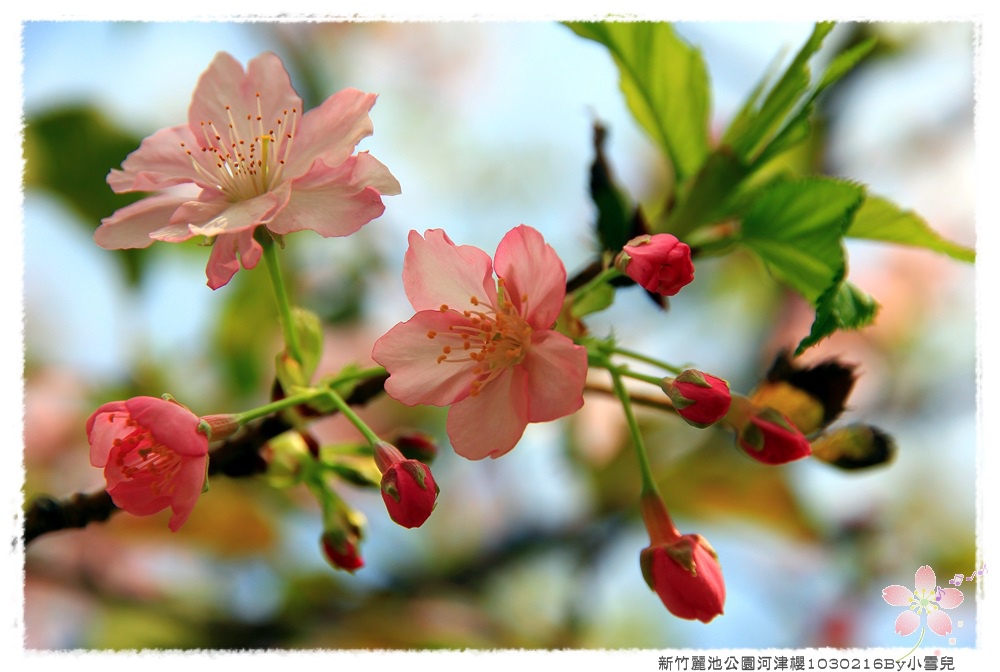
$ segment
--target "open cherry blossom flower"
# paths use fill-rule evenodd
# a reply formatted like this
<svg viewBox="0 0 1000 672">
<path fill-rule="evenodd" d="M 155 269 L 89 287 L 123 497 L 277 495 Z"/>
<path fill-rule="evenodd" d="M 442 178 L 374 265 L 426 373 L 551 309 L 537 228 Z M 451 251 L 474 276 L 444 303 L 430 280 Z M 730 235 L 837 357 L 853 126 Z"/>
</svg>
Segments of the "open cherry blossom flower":
<svg viewBox="0 0 1000 672">
<path fill-rule="evenodd" d="M 405 404 L 450 405 L 446 428 L 456 453 L 470 459 L 501 456 L 515 447 L 528 423 L 550 421 L 570 414 L 582 407 L 587 364 L 587 350 L 553 328 L 565 298 L 566 271 L 560 259 L 537 230 L 522 224 L 504 235 L 495 255 L 496 283 L 493 279 L 494 266 L 486 252 L 472 246 L 456 246 L 442 230 L 410 231 L 402 279 L 408 299 L 417 313 L 408 321 L 397 325 L 375 342 L 372 357 L 391 374 L 384 387 L 388 395 Z"/>
<path fill-rule="evenodd" d="M 310 228 L 325 237 L 347 236 L 384 212 L 381 196 L 400 194 L 400 185 L 385 166 L 365 152 L 353 154 L 356 145 L 374 130 L 368 114 L 377 96 L 348 88 L 329 97 L 318 107 L 306 113 L 279 58 L 267 52 L 250 61 L 246 70 L 231 55 L 220 51 L 197 82 L 186 124 L 163 129 L 146 138 L 124 161 L 121 170 L 112 170 L 107 179 L 114 192 L 157 192 L 112 214 L 95 232 L 96 243 L 107 249 L 143 248 L 155 241 L 181 242 L 200 235 L 211 238 L 214 246 L 205 272 L 213 290 L 226 284 L 240 268 L 254 268 L 263 252 L 254 236 L 255 227 L 264 226 L 276 235 Z"/>
<path fill-rule="evenodd" d="M 92 466 L 104 468 L 108 493 L 117 507 L 137 516 L 151 515 L 169 507 L 173 513 L 169 521 L 170 530 L 176 531 L 183 525 L 192 511 L 205 483 L 208 457 L 208 436 L 198 429 L 203 420 L 179 403 L 154 397 L 135 397 L 124 401 L 115 401 L 102 405 L 91 415 L 86 424 Z"/>
<path fill-rule="evenodd" d="M 905 636 L 913 633 L 921 623 L 920 614 L 927 613 L 927 625 L 935 634 L 943 636 L 952 632 L 952 620 L 941 610 L 955 608 L 963 602 L 964 594 L 956 588 L 941 589 L 936 583 L 936 574 L 930 566 L 924 565 L 915 572 L 915 586 L 913 590 L 900 585 L 887 586 L 882 592 L 883 599 L 892 606 L 902 606 L 910 608 L 898 616 L 895 623 L 895 633 Z"/>
</svg>

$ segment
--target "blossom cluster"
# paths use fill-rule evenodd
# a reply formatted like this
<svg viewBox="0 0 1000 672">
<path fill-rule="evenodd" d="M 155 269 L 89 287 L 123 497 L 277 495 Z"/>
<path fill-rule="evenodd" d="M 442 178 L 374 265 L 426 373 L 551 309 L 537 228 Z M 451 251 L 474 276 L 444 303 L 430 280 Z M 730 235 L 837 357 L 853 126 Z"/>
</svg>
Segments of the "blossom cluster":
<svg viewBox="0 0 1000 672">
<path fill-rule="evenodd" d="M 448 407 L 446 429 L 454 453 L 469 460 L 504 457 L 518 445 L 529 424 L 556 421 L 582 409 L 593 369 L 609 371 L 627 417 L 631 418 L 631 400 L 620 379 L 628 376 L 659 385 L 662 408 L 695 428 L 732 431 L 735 445 L 756 462 L 778 466 L 812 454 L 808 433 L 819 432 L 836 412 L 821 405 L 822 423 L 800 420 L 775 384 L 746 395 L 735 393 L 724 378 L 693 368 L 661 367 L 677 375 L 659 378 L 637 373 L 616 359 L 628 355 L 613 339 L 591 336 L 580 318 L 586 294 L 634 284 L 659 297 L 674 297 L 695 280 L 693 249 L 670 233 L 643 233 L 603 258 L 601 273 L 569 292 L 566 266 L 537 229 L 522 223 L 503 235 L 493 256 L 475 246 L 456 244 L 443 229 L 409 231 L 401 284 L 414 313 L 374 341 L 371 353 L 388 396 L 405 405 Z M 153 133 L 106 178 L 114 192 L 152 192 L 103 220 L 93 237 L 102 248 L 123 249 L 204 237 L 212 247 L 205 273 L 213 291 L 229 283 L 240 268 L 252 269 L 285 235 L 309 229 L 325 237 L 348 236 L 384 213 L 383 197 L 402 193 L 398 182 L 385 165 L 356 146 L 374 131 L 369 114 L 377 96 L 349 88 L 334 94 L 313 110 L 305 111 L 278 56 L 266 52 L 244 68 L 231 56 L 220 52 L 197 82 L 186 123 Z M 389 518 L 406 529 L 422 527 L 436 509 L 440 488 L 428 465 L 438 451 L 433 441 L 413 433 L 385 442 L 352 412 L 337 390 L 363 376 L 351 372 L 313 382 L 319 338 L 302 338 L 313 322 L 290 309 L 282 284 L 274 282 L 287 344 L 279 357 L 273 402 L 242 414 L 200 416 L 170 398 L 138 397 L 101 405 L 86 422 L 92 465 L 104 469 L 107 491 L 116 506 L 139 517 L 170 509 L 169 529 L 178 531 L 188 519 L 207 484 L 211 443 L 225 439 L 254 418 L 286 412 L 290 431 L 270 441 L 265 452 L 271 482 L 307 486 L 323 510 L 322 552 L 332 566 L 352 573 L 362 568 L 363 519 L 327 481 L 333 471 L 356 485 L 378 487 Z M 718 554 L 701 534 L 679 534 L 654 487 L 638 425 L 630 422 L 633 443 L 644 471 L 640 508 L 651 544 L 639 553 L 642 575 L 667 609 L 680 618 L 709 622 L 723 613 L 726 591 Z M 345 414 L 364 436 L 372 470 L 339 463 L 305 428 L 309 418 L 336 411 Z"/>
</svg>

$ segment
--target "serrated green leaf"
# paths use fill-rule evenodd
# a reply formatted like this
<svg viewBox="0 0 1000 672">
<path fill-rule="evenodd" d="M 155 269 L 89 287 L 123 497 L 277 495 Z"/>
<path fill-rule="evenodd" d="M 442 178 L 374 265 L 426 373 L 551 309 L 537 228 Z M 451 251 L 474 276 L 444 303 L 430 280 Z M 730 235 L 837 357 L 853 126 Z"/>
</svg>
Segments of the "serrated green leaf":
<svg viewBox="0 0 1000 672">
<path fill-rule="evenodd" d="M 864 199 L 864 188 L 852 183 L 826 178 L 814 178 L 777 182 L 759 192 L 750 205 L 742 222 L 740 241 L 759 256 L 774 277 L 799 292 L 815 306 L 823 294 L 842 277 L 845 267 L 842 239 L 854 213 Z"/>
<path fill-rule="evenodd" d="M 975 250 L 950 241 L 944 238 L 930 227 L 925 220 L 911 210 L 904 210 L 885 198 L 869 195 L 856 214 L 846 234 L 850 237 L 888 242 L 919 247 L 942 253 L 961 261 L 975 262 Z"/>
<path fill-rule="evenodd" d="M 620 85 L 630 110 L 637 121 L 661 148 L 672 163 L 679 182 L 696 172 L 708 152 L 708 127 L 710 100 L 707 69 L 701 53 L 678 37 L 669 23 L 643 22 L 589 23 L 571 22 L 566 25 L 580 36 L 601 43 L 609 49 L 620 72 Z"/>
<path fill-rule="evenodd" d="M 833 286 L 818 300 L 816 308 L 816 316 L 809 335 L 801 341 L 796 350 L 796 357 L 806 349 L 838 330 L 853 330 L 872 324 L 880 307 L 875 299 L 849 282 L 844 281 Z"/>
</svg>

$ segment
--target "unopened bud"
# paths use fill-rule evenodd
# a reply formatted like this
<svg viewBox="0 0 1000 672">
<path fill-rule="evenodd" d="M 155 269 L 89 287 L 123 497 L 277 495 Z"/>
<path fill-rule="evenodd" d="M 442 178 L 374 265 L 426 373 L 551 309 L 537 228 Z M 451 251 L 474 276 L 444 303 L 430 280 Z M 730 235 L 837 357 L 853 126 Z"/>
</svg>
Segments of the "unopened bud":
<svg viewBox="0 0 1000 672">
<path fill-rule="evenodd" d="M 649 291 L 665 296 L 673 296 L 694 279 L 694 268 L 691 258 L 690 247 L 670 234 L 663 233 L 651 235 L 645 234 L 636 237 L 629 241 L 615 259 L 616 268 Z"/>
<path fill-rule="evenodd" d="M 751 415 L 738 434 L 737 443 L 751 458 L 766 464 L 781 464 L 803 458 L 811 454 L 811 449 L 808 439 L 783 414 L 770 408 L 764 408 Z"/>
<path fill-rule="evenodd" d="M 675 409 L 680 417 L 693 426 L 703 428 L 710 426 L 725 417 L 731 405 L 731 395 L 728 383 L 723 379 L 689 368 L 673 379 L 665 379 L 661 384 L 662 388 L 670 398 Z"/>
</svg>

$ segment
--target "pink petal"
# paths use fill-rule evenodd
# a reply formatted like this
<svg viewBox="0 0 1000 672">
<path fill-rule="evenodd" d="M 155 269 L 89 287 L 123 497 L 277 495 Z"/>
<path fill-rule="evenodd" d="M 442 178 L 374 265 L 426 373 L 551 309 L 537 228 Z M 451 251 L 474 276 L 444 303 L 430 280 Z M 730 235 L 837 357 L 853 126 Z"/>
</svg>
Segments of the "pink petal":
<svg viewBox="0 0 1000 672">
<path fill-rule="evenodd" d="M 291 194 L 290 184 L 286 182 L 269 191 L 251 199 L 232 202 L 224 210 L 218 212 L 218 202 L 200 205 L 192 204 L 190 208 L 184 210 L 173 217 L 171 223 L 178 223 L 182 215 L 189 216 L 192 221 L 188 222 L 191 232 L 197 235 L 214 236 L 226 233 L 233 233 L 260 225 L 269 223 L 287 204 Z M 198 221 L 200 216 L 206 216 L 207 220 Z"/>
<path fill-rule="evenodd" d="M 914 611 L 905 611 L 898 616 L 895 622 L 895 632 L 900 635 L 905 636 L 910 634 L 915 631 L 920 624 L 920 618 Z"/>
<path fill-rule="evenodd" d="M 371 156 L 369 152 L 365 151 L 357 153 L 353 177 L 356 184 L 372 187 L 381 195 L 401 195 L 401 187 L 398 181 L 391 173 L 387 167 L 375 158 Z"/>
<path fill-rule="evenodd" d="M 942 598 L 938 604 L 939 608 L 948 609 L 955 608 L 964 601 L 964 595 L 961 590 L 954 588 L 944 588 Z"/>
<path fill-rule="evenodd" d="M 107 464 L 114 440 L 125 436 L 132 430 L 125 425 L 129 417 L 124 401 L 116 401 L 102 405 L 89 417 L 86 426 L 86 431 L 90 445 L 90 460 L 92 465 L 96 467 L 103 467 Z"/>
<path fill-rule="evenodd" d="M 437 310 L 443 305 L 459 311 L 473 309 L 478 310 L 469 299 L 476 296 L 481 304 L 496 305 L 496 288 L 492 276 L 492 263 L 488 255 L 478 248 L 466 245 L 456 246 L 442 229 L 429 229 L 422 238 L 416 231 L 411 231 L 408 237 L 409 247 L 404 258 L 403 282 L 407 297 L 416 311 Z"/>
<path fill-rule="evenodd" d="M 204 488 L 204 484 L 206 476 L 207 458 L 185 459 L 178 473 L 172 482 L 175 488 L 170 505 L 173 513 L 169 521 L 168 525 L 171 530 L 176 532 L 187 520 Z"/>
<path fill-rule="evenodd" d="M 176 403 L 155 397 L 135 397 L 126 401 L 125 404 L 133 420 L 141 426 L 149 430 L 157 442 L 169 447 L 172 451 L 183 456 L 199 456 L 206 455 L 208 451 L 208 441 L 205 435 L 197 431 L 200 419 L 188 409 Z"/>
<path fill-rule="evenodd" d="M 365 152 L 349 159 L 336 168 L 331 168 L 318 160 L 307 174 L 291 182 L 291 196 L 287 205 L 267 226 L 276 233 L 283 234 L 310 228 L 325 237 L 345 236 L 353 233 L 370 221 L 380 216 L 385 209 L 378 190 L 373 184 L 389 187 L 394 183 L 398 194 L 398 184 L 385 167 Z"/>
<path fill-rule="evenodd" d="M 172 214 L 190 198 L 186 196 L 167 193 L 147 197 L 118 210 L 112 216 L 102 219 L 102 224 L 94 231 L 94 240 L 101 247 L 107 249 L 127 249 L 147 247 L 155 241 L 151 234 L 167 225 Z"/>
<path fill-rule="evenodd" d="M 513 449 L 522 436 L 527 423 L 527 375 L 520 366 L 506 370 L 484 386 L 477 396 L 470 396 L 450 407 L 446 425 L 449 438 L 456 453 L 471 460 L 478 460 L 486 457 L 497 458 Z"/>
<path fill-rule="evenodd" d="M 543 422 L 566 416 L 580 409 L 583 404 L 583 392 L 587 371 L 587 349 L 574 344 L 572 340 L 560 333 L 549 330 L 533 333 L 531 346 L 521 364 L 528 376 L 529 422 Z"/>
<path fill-rule="evenodd" d="M 152 515 L 170 506 L 171 500 L 169 496 L 157 493 L 148 480 L 143 478 L 125 479 L 118 474 L 111 473 L 115 466 L 113 462 L 109 462 L 105 472 L 108 485 L 107 491 L 117 507 L 133 515 L 142 516 Z"/>
<path fill-rule="evenodd" d="M 505 280 L 509 293 L 509 297 L 519 311 L 535 329 L 548 329 L 553 326 L 562 308 L 565 296 L 566 274 L 565 267 L 552 247 L 548 245 L 538 231 L 526 225 L 520 225 L 506 234 L 498 246 L 494 259 L 497 276 Z M 528 298 L 526 309 L 522 304 L 525 294 Z"/>
<path fill-rule="evenodd" d="M 913 590 L 900 585 L 892 585 L 883 589 L 882 594 L 884 600 L 889 604 L 893 606 L 909 606 L 914 596 Z"/>
<path fill-rule="evenodd" d="M 246 229 L 236 233 L 219 235 L 215 239 L 210 257 L 206 267 L 207 283 L 210 288 L 217 289 L 227 284 L 239 269 L 241 260 L 244 268 L 250 269 L 255 267 L 262 255 L 263 249 L 253 236 L 253 229 Z M 240 261 L 237 260 L 237 254 L 240 254 Z"/>
<path fill-rule="evenodd" d="M 275 120 L 284 117 L 284 111 L 295 109 L 299 115 L 303 110 L 301 100 L 292 87 L 288 74 L 277 56 L 269 51 L 249 61 L 245 75 L 240 63 L 228 53 L 220 52 L 201 76 L 193 94 L 188 116 L 190 132 L 204 145 L 202 121 L 207 125 L 210 121 L 221 134 L 233 122 L 233 133 L 248 142 L 256 137 L 273 130 L 279 135 L 281 130 Z M 261 120 L 256 121 L 259 113 Z"/>
<path fill-rule="evenodd" d="M 436 311 L 419 311 L 407 322 L 398 324 L 375 342 L 372 353 L 372 359 L 387 369 L 391 374 L 384 387 L 389 396 L 407 405 L 427 404 L 445 406 L 465 398 L 475 377 L 472 371 L 477 362 L 437 362 L 444 346 L 454 341 L 456 350 L 460 351 L 459 340 L 453 341 L 447 337 L 449 326 L 465 326 L 469 320 L 452 311 L 444 312 Z M 428 337 L 429 331 L 437 334 L 433 339 Z"/>
<path fill-rule="evenodd" d="M 331 167 L 337 167 L 349 157 L 358 143 L 373 132 L 373 126 L 368 113 L 375 103 L 376 95 L 362 92 L 355 89 L 344 89 L 329 97 L 319 106 L 309 111 L 300 119 L 293 139 L 292 152 L 286 162 L 286 174 L 293 177 L 304 174 L 318 158 Z"/>
<path fill-rule="evenodd" d="M 186 126 L 176 126 L 159 130 L 142 141 L 139 148 L 128 155 L 122 164 L 122 170 L 112 169 L 107 178 L 107 182 L 114 192 L 119 193 L 134 191 L 158 191 L 174 185 L 193 182 L 202 186 L 209 186 L 198 173 L 192 162 L 192 156 L 187 154 L 188 149 L 196 148 L 200 145 Z"/>
<path fill-rule="evenodd" d="M 915 592 L 922 590 L 929 592 L 933 592 L 936 587 L 936 575 L 932 568 L 928 565 L 924 565 L 917 570 L 915 574 Z"/>
<path fill-rule="evenodd" d="M 952 622 L 949 615 L 940 610 L 936 610 L 929 613 L 927 617 L 927 623 L 929 628 L 936 634 L 942 636 L 946 635 L 952 632 Z"/>
</svg>

